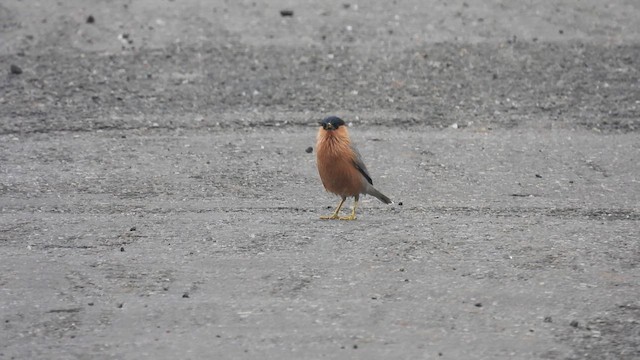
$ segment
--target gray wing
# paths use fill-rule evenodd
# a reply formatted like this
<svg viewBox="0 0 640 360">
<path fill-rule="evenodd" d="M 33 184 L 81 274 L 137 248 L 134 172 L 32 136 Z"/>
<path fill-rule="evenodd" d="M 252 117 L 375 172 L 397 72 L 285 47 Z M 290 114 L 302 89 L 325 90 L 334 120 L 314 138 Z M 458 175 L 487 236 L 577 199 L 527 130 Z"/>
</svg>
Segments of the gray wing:
<svg viewBox="0 0 640 360">
<path fill-rule="evenodd" d="M 351 145 L 351 148 L 355 155 L 355 158 L 353 162 L 356 168 L 365 178 L 369 183 L 369 184 L 373 185 L 373 184 L 372 180 L 364 163 L 361 155 L 357 149 L 354 145 Z"/>
</svg>

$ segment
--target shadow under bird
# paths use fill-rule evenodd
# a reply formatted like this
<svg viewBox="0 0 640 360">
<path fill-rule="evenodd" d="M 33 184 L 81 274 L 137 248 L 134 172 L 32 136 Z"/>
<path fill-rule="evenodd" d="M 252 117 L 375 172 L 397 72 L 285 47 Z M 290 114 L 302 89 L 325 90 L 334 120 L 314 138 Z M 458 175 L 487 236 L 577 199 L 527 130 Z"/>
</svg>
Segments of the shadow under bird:
<svg viewBox="0 0 640 360">
<path fill-rule="evenodd" d="M 322 182 L 326 190 L 341 197 L 341 200 L 333 214 L 328 216 L 322 216 L 321 219 L 329 219 L 352 220 L 356 219 L 356 211 L 360 194 L 369 194 L 387 204 L 393 203 L 390 199 L 373 187 L 373 182 L 360 154 L 351 142 L 345 121 L 335 116 L 330 116 L 319 122 L 321 126 L 318 132 L 316 148 L 317 167 Z M 347 197 L 354 197 L 354 204 L 350 216 L 340 217 L 339 213 Z"/>
</svg>

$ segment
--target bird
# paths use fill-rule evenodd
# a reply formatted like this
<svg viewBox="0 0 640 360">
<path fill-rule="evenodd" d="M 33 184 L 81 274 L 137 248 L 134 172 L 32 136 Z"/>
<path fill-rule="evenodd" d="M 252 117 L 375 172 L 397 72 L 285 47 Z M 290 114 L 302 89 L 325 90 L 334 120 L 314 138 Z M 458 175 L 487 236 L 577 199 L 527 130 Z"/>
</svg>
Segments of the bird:
<svg viewBox="0 0 640 360">
<path fill-rule="evenodd" d="M 367 194 L 375 197 L 386 204 L 391 204 L 392 200 L 373 187 L 373 182 L 368 170 L 364 163 L 360 154 L 356 148 L 351 142 L 345 121 L 336 116 L 328 116 L 319 122 L 320 127 L 317 135 L 316 152 L 316 159 L 318 172 L 323 185 L 326 190 L 341 197 L 341 200 L 332 215 L 326 216 L 321 216 L 321 219 L 355 220 L 357 207 L 360 194 Z M 339 213 L 344 203 L 348 197 L 354 197 L 354 205 L 350 215 L 341 217 Z"/>
</svg>

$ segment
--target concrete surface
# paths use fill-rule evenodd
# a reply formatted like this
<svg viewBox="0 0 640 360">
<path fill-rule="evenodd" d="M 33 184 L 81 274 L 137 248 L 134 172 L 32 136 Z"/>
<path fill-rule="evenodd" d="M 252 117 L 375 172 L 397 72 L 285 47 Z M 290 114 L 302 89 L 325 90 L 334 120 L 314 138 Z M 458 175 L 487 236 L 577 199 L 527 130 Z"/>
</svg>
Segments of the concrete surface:
<svg viewBox="0 0 640 360">
<path fill-rule="evenodd" d="M 0 359 L 319 359 L 640 359 L 640 138 L 640 5 L 635 1 L 562 1 L 547 3 L 492 1 L 297 2 L 291 1 L 2 1 L 0 11 Z M 319 221 L 338 201 L 322 189 L 309 148 L 314 146 L 317 120 L 331 113 L 345 118 L 372 174 L 375 186 L 396 201 L 391 207 L 366 197 L 354 222 Z M 293 9 L 293 17 L 281 17 L 281 9 Z"/>
</svg>

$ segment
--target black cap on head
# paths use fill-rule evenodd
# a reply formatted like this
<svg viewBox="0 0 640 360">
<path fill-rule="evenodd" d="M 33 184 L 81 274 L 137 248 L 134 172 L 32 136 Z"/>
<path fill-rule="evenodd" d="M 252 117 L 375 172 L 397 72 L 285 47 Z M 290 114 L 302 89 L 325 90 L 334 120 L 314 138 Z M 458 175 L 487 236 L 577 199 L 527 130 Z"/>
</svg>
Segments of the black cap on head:
<svg viewBox="0 0 640 360">
<path fill-rule="evenodd" d="M 345 125 L 345 123 L 343 120 L 336 116 L 331 116 L 327 117 L 318 123 L 326 130 L 333 130 L 337 129 L 341 126 Z"/>
</svg>

